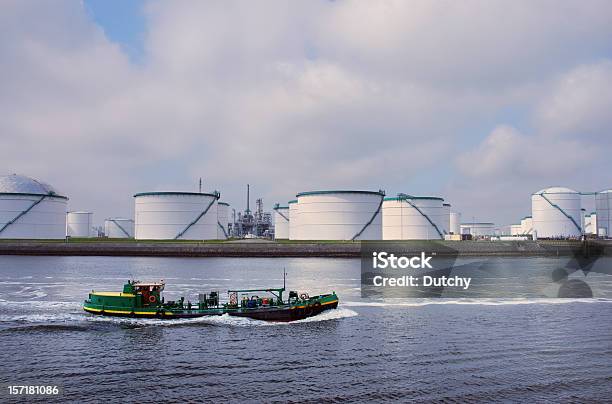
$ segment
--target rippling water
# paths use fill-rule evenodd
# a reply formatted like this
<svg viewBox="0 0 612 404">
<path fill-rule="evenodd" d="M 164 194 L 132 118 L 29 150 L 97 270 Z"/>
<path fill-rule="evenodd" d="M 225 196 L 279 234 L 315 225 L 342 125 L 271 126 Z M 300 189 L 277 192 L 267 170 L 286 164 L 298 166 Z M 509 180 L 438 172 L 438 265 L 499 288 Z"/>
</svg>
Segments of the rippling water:
<svg viewBox="0 0 612 404">
<path fill-rule="evenodd" d="M 573 300 L 545 299 L 500 300 L 428 299 L 367 301 L 360 298 L 359 259 L 205 259 L 78 257 L 0 257 L 0 341 L 2 357 L 0 384 L 61 384 L 64 388 L 63 399 L 77 402 L 98 401 L 318 401 L 483 401 L 609 401 L 612 394 L 612 299 Z M 281 286 L 283 267 L 288 271 L 288 288 L 317 293 L 335 290 L 341 299 L 340 309 L 290 324 L 273 324 L 228 316 L 174 321 L 117 319 L 93 317 L 81 311 L 81 302 L 91 288 L 119 290 L 127 278 L 167 280 L 166 299 L 182 296 L 195 300 L 198 292 L 246 287 Z M 554 258 L 508 258 L 534 267 L 555 266 Z"/>
</svg>

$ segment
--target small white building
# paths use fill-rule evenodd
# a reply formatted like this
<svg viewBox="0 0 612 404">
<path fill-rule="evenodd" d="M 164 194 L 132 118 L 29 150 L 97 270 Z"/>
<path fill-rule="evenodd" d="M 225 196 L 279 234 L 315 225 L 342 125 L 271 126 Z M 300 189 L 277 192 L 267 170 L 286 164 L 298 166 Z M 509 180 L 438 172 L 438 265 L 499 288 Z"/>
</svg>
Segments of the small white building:
<svg viewBox="0 0 612 404">
<path fill-rule="evenodd" d="M 495 224 L 490 222 L 474 222 L 472 223 L 464 223 L 460 225 L 461 230 L 461 234 L 469 234 L 475 237 L 486 237 L 495 235 Z"/>
</svg>

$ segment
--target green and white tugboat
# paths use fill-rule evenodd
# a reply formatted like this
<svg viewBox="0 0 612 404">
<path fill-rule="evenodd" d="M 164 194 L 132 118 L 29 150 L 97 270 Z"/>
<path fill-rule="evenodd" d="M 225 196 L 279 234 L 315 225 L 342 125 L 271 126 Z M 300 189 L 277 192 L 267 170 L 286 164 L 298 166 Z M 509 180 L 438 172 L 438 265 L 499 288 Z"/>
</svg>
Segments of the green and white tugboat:
<svg viewBox="0 0 612 404">
<path fill-rule="evenodd" d="M 157 318 L 166 319 L 193 318 L 207 316 L 230 315 L 268 321 L 289 322 L 314 316 L 326 310 L 336 309 L 338 305 L 338 298 L 335 292 L 311 297 L 305 293 L 299 294 L 295 291 L 290 291 L 287 301 L 282 298 L 286 287 L 281 288 L 228 290 L 229 301 L 221 304 L 219 300 L 219 293 L 215 291 L 205 294 L 199 294 L 196 304 L 182 298 L 176 301 L 166 301 L 162 295 L 165 285 L 164 280 L 157 282 L 128 281 L 124 286 L 122 292 L 110 292 L 90 291 L 88 299 L 84 300 L 83 308 L 86 312 L 98 315 L 140 318 Z"/>
</svg>

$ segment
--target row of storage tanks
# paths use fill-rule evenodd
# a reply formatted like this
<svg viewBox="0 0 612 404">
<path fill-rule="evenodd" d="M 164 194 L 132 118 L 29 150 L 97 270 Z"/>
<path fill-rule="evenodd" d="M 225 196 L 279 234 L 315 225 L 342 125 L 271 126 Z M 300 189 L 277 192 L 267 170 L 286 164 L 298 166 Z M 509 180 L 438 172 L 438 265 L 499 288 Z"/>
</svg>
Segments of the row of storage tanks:
<svg viewBox="0 0 612 404">
<path fill-rule="evenodd" d="M 127 218 L 109 218 L 104 221 L 104 234 L 110 238 L 163 239 L 185 239 L 196 240 L 228 238 L 227 229 L 229 204 L 219 201 L 220 193 L 158 192 L 134 194 L 135 204 L 135 220 Z M 11 239 L 62 239 L 66 237 L 87 237 L 98 236 L 94 233 L 93 213 L 81 211 L 67 212 L 68 198 L 60 194 L 49 184 L 24 176 L 15 174 L 0 177 L 0 238 Z"/>
<path fill-rule="evenodd" d="M 493 223 L 485 222 L 461 223 L 460 213 L 450 211 L 451 206 L 438 197 L 428 197 L 400 194 L 395 197 L 386 197 L 383 191 L 316 191 L 297 194 L 297 199 L 290 201 L 287 206 L 275 205 L 275 238 L 295 240 L 385 240 L 442 239 L 448 234 L 469 234 L 475 237 L 493 236 L 498 232 Z M 609 237 L 612 229 L 612 189 L 590 194 L 595 196 L 596 211 L 586 216 L 582 207 L 582 193 L 564 187 L 550 187 L 532 194 L 532 215 L 524 217 L 520 224 L 512 225 L 510 231 L 512 235 L 531 235 L 538 238 L 564 238 L 579 237 L 584 234 L 592 234 L 602 237 Z"/>
<path fill-rule="evenodd" d="M 610 213 L 612 206 L 612 189 L 594 193 L 582 193 L 566 187 L 549 187 L 534 193 L 531 197 L 532 215 L 524 217 L 519 224 L 511 225 L 509 231 L 512 236 L 533 236 L 539 238 L 573 238 L 585 235 L 592 235 L 609 239 L 612 228 L 612 217 Z M 596 210 L 587 214 L 586 210 L 582 207 L 583 195 L 594 196 Z"/>
<path fill-rule="evenodd" d="M 219 201 L 220 193 L 162 192 L 148 192 L 134 195 L 135 201 L 135 220 L 122 218 L 105 219 L 104 230 L 105 236 L 109 238 L 130 238 L 156 240 L 165 240 L 174 239 L 193 240 L 228 239 L 228 217 L 229 204 Z M 88 237 L 92 235 L 88 231 L 93 228 L 92 212 L 68 212 L 67 219 L 67 235 L 73 237 Z"/>
<path fill-rule="evenodd" d="M 302 240 L 383 240 L 442 239 L 448 234 L 470 234 L 474 236 L 494 235 L 494 223 L 461 223 L 460 214 L 451 211 L 451 206 L 439 197 L 414 196 L 403 194 L 388 198 L 383 191 L 331 190 L 303 192 L 285 206 L 275 206 L 275 237 L 279 239 Z M 113 218 L 105 220 L 105 234 L 112 238 L 209 240 L 228 238 L 228 204 L 219 201 L 220 193 L 160 192 L 148 192 L 134 195 L 135 205 L 135 220 L 124 218 Z M 60 239 L 68 236 L 85 237 L 92 236 L 93 216 L 91 212 L 66 212 L 68 198 L 58 193 L 48 184 L 20 175 L 0 176 L 0 238 Z M 603 237 L 609 237 L 612 229 L 612 190 L 595 193 L 596 211 L 586 216 L 581 205 L 581 193 L 568 188 L 551 187 L 532 194 L 532 214 L 510 229 L 513 234 L 533 234 L 540 238 L 577 237 L 588 231 Z"/>
<path fill-rule="evenodd" d="M 394 197 L 386 197 L 383 191 L 331 190 L 298 193 L 295 200 L 291 200 L 285 207 L 278 204 L 274 207 L 275 239 L 306 240 L 397 240 L 420 239 L 443 239 L 446 234 L 459 234 L 461 230 L 460 214 L 451 211 L 451 205 L 444 202 L 444 198 L 429 196 L 416 196 L 401 194 Z"/>
</svg>

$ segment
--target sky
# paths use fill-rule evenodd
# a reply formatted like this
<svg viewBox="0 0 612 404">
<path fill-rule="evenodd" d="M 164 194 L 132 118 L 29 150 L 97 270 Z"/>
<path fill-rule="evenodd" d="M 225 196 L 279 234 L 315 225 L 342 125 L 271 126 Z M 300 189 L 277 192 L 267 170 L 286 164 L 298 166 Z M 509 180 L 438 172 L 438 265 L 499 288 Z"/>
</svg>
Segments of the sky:
<svg viewBox="0 0 612 404">
<path fill-rule="evenodd" d="M 149 191 L 197 191 L 200 176 L 206 190 L 219 190 L 222 199 L 239 211 L 245 208 L 246 183 L 251 184 L 251 198 L 262 197 L 266 208 L 292 200 L 297 192 L 328 189 L 385 190 L 386 194 L 440 195 L 469 221 L 490 221 L 500 224 L 514 223 L 530 213 L 530 194 L 555 184 L 586 192 L 612 188 L 612 4 L 608 1 L 382 1 L 124 1 L 3 0 L 0 9 L 0 174 L 20 173 L 47 182 L 69 197 L 69 210 L 93 210 L 96 223 L 107 217 L 133 216 L 133 193 Z"/>
</svg>

